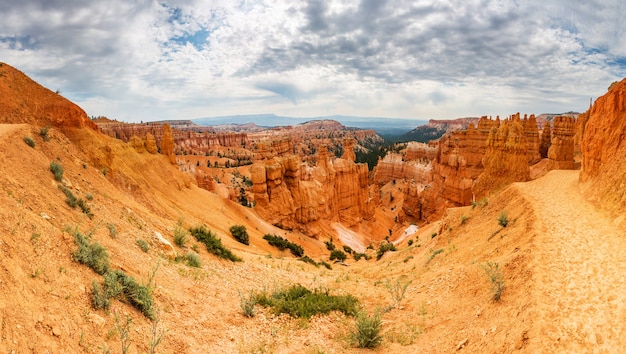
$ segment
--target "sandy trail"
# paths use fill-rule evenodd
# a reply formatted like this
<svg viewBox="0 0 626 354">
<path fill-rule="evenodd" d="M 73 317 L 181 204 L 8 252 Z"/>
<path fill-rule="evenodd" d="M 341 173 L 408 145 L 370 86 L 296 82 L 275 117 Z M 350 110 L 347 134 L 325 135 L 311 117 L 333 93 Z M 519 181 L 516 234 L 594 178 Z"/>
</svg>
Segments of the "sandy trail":
<svg viewBox="0 0 626 354">
<path fill-rule="evenodd" d="M 538 226 L 538 235 L 535 239 L 535 262 L 534 266 L 536 285 L 534 297 L 537 303 L 533 339 L 530 350 L 536 352 L 622 352 L 626 344 L 626 280 L 626 243 L 623 232 L 614 226 L 609 219 L 584 199 L 579 190 L 578 181 L 578 171 L 553 171 L 541 179 L 518 185 L 534 205 Z"/>
</svg>

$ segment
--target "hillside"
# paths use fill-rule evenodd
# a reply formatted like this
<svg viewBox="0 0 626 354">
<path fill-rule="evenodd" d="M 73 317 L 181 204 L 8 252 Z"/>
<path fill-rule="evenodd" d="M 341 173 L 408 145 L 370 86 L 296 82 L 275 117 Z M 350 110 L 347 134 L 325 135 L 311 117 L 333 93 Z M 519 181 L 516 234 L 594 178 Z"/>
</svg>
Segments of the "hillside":
<svg viewBox="0 0 626 354">
<path fill-rule="evenodd" d="M 397 251 L 385 253 L 377 262 L 375 249 L 366 251 L 373 259 L 356 261 L 350 255 L 345 265 L 330 262 L 325 243 L 295 231 L 281 230 L 260 219 L 254 210 L 198 187 L 191 176 L 180 171 L 167 156 L 138 151 L 133 145 L 100 133 L 87 124 L 64 124 L 62 112 L 75 106 L 58 95 L 22 78 L 20 73 L 3 64 L 0 87 L 10 87 L 0 99 L 0 104 L 7 113 L 5 102 L 17 102 L 13 107 L 41 107 L 37 94 L 63 108 L 43 120 L 30 111 L 8 116 L 0 126 L 0 221 L 0 352 L 121 352 L 122 346 L 117 318 L 132 318 L 129 328 L 130 353 L 148 353 L 153 332 L 165 334 L 155 351 L 165 353 L 363 353 L 369 350 L 355 348 L 348 339 L 356 319 L 336 312 L 303 320 L 275 314 L 257 304 L 254 317 L 244 317 L 240 302 L 251 292 L 297 284 L 355 296 L 369 314 L 382 309 L 383 340 L 377 352 L 391 353 L 594 352 L 611 352 L 624 346 L 624 285 L 621 278 L 626 270 L 624 232 L 612 218 L 583 197 L 578 180 L 579 171 L 552 171 L 534 181 L 511 184 L 471 206 L 447 209 L 441 220 L 419 227 L 397 228 L 389 238 L 397 241 Z M 151 321 L 127 301 L 113 300 L 110 312 L 92 307 L 92 281 L 103 282 L 103 277 L 74 259 L 76 231 L 105 247 L 112 267 L 151 287 L 157 321 Z M 191 236 L 184 248 L 175 245 L 174 235 L 201 224 L 213 231 L 243 262 L 232 262 L 217 258 Z M 287 252 L 269 246 L 262 236 L 268 233 L 280 235 L 302 246 L 306 255 L 332 264 L 332 270 L 303 263 Z M 498 302 L 493 301 L 492 284 L 483 269 L 497 263 L 505 285 Z M 239 244 L 228 231 L 232 225 L 244 225 L 250 236 L 250 245 Z M 60 185 L 87 204 L 92 217 L 69 205 Z M 173 257 L 196 252 L 202 266 L 195 268 Z M 57 182 L 50 170 L 52 161 L 63 168 L 63 177 Z M 388 196 L 398 187 L 390 183 L 379 189 Z M 374 212 L 380 214 L 395 206 L 387 202 Z M 145 241 L 150 248 L 144 253 L 137 240 Z M 80 110 L 77 122 L 89 119 Z M 23 95 L 38 93 L 21 104 Z M 171 244 L 161 242 L 157 233 Z M 32 148 L 24 139 L 32 139 Z M 366 226 L 357 231 L 367 233 Z"/>
</svg>

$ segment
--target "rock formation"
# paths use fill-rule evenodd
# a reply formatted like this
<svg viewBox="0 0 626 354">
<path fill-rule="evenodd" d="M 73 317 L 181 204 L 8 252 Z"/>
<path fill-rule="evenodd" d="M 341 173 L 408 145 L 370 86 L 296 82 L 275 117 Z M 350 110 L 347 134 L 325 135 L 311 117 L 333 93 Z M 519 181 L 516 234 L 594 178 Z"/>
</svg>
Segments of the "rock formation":
<svg viewBox="0 0 626 354">
<path fill-rule="evenodd" d="M 368 181 L 368 169 L 366 164 L 358 164 L 346 159 L 331 159 L 326 148 L 322 145 L 318 152 L 317 164 L 313 166 L 302 162 L 298 156 L 292 155 L 280 157 L 254 163 L 250 170 L 253 185 L 252 190 L 256 204 L 255 208 L 261 217 L 280 227 L 300 229 L 312 236 L 318 236 L 325 225 L 337 220 L 348 226 L 355 225 L 363 219 L 373 218 L 375 204 L 370 196 Z"/>
<path fill-rule="evenodd" d="M 574 158 L 574 137 L 576 130 L 576 119 L 571 117 L 559 116 L 553 119 L 552 139 L 550 147 L 548 151 L 548 157 L 550 161 L 549 169 L 575 169 Z"/>
<path fill-rule="evenodd" d="M 484 156 L 482 160 L 484 168 L 483 172 L 476 181 L 473 188 L 473 192 L 476 198 L 480 198 L 505 186 L 513 182 L 526 181 L 530 180 L 529 159 L 529 144 L 528 139 L 524 125 L 518 114 L 511 117 L 511 119 L 504 120 L 498 129 L 492 129 L 489 134 L 486 144 L 487 148 Z M 532 151 L 532 155 L 538 152 L 538 148 Z"/>
<path fill-rule="evenodd" d="M 626 168 L 624 164 L 626 160 L 626 145 L 623 141 L 626 137 L 626 78 L 619 83 L 613 85 L 606 94 L 598 98 L 590 109 L 583 125 L 582 154 L 582 166 L 580 177 L 585 193 L 598 202 L 604 208 L 621 216 L 616 219 L 616 223 L 625 223 L 623 214 L 626 210 Z"/>
</svg>

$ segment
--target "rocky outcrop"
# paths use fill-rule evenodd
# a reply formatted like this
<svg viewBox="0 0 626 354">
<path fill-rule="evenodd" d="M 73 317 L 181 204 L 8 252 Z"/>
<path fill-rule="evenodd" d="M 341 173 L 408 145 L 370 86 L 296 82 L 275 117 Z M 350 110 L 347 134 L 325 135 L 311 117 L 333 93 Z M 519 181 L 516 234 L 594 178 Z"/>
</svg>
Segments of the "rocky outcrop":
<svg viewBox="0 0 626 354">
<path fill-rule="evenodd" d="M 405 151 L 403 159 L 406 161 L 423 160 L 427 160 L 431 161 L 435 159 L 437 152 L 437 143 L 432 143 L 408 142 Z"/>
<path fill-rule="evenodd" d="M 373 173 L 373 182 L 378 185 L 381 186 L 391 181 L 404 179 L 410 181 L 412 180 L 417 181 L 422 184 L 430 184 L 432 181 L 432 165 L 431 160 L 427 159 L 413 160 L 406 161 L 401 154 L 395 153 L 388 153 L 383 159 L 379 159 Z"/>
<path fill-rule="evenodd" d="M 317 165 L 313 166 L 302 162 L 298 156 L 292 155 L 256 162 L 251 167 L 252 190 L 256 204 L 255 210 L 266 220 L 281 227 L 299 229 L 314 237 L 319 235 L 323 225 L 337 220 L 348 226 L 352 226 L 363 220 L 373 217 L 375 204 L 370 197 L 368 182 L 368 169 L 366 164 L 357 164 L 347 159 L 331 159 L 325 147 L 320 147 L 318 154 Z"/>
<path fill-rule="evenodd" d="M 623 214 L 626 210 L 626 168 L 624 162 L 626 158 L 626 145 L 624 141 L 626 137 L 626 78 L 619 83 L 612 86 L 606 94 L 596 100 L 589 112 L 582 127 L 582 165 L 580 177 L 585 193 L 596 201 L 604 208 L 621 216 L 616 219 L 616 223 L 624 224 L 624 218 Z"/>
<path fill-rule="evenodd" d="M 554 117 L 553 123 L 551 144 L 547 154 L 550 161 L 549 169 L 575 169 L 574 158 L 574 136 L 576 132 L 576 119 L 571 117 L 563 116 Z"/>
<path fill-rule="evenodd" d="M 522 125 L 524 129 L 524 135 L 526 139 L 527 147 L 528 164 L 534 164 L 540 161 L 541 157 L 539 149 L 540 147 L 540 137 L 539 133 L 536 119 L 533 113 L 530 117 L 524 116 L 523 120 L 521 120 Z M 519 113 L 517 113 L 517 119 L 519 119 Z"/>
<path fill-rule="evenodd" d="M 539 149 L 540 156 L 542 159 L 548 157 L 548 151 L 550 147 L 551 143 L 552 136 L 551 131 L 551 127 L 550 122 L 546 122 L 548 123 L 543 126 L 543 130 L 541 136 L 540 148 Z"/>
<path fill-rule="evenodd" d="M 20 71 L 0 61 L 0 95 L 2 102 L 0 106 L 0 123 L 26 123 L 35 126 L 44 127 L 48 126 L 58 128 L 62 130 L 68 128 L 82 128 L 86 127 L 96 130 L 96 126 L 83 110 L 75 104 L 65 98 L 59 93 L 53 92 L 34 81 Z"/>
<path fill-rule="evenodd" d="M 513 182 L 526 181 L 530 180 L 529 157 L 529 143 L 525 128 L 523 123 L 517 114 L 510 119 L 504 120 L 498 129 L 492 129 L 486 143 L 487 148 L 484 156 L 482 160 L 484 168 L 483 172 L 476 181 L 473 190 L 475 198 L 480 198 Z M 537 150 L 533 150 L 533 154 L 538 152 L 538 147 Z"/>
</svg>

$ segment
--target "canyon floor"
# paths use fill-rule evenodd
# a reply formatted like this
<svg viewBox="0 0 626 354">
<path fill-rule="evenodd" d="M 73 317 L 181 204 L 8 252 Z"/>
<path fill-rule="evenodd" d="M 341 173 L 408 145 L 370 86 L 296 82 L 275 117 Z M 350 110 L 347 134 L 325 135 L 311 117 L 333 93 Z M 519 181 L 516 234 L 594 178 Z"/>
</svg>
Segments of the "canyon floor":
<svg viewBox="0 0 626 354">
<path fill-rule="evenodd" d="M 335 294 L 351 294 L 358 298 L 367 313 L 383 309 L 383 343 L 375 352 L 385 353 L 602 352 L 619 352 L 626 344 L 624 337 L 626 253 L 625 231 L 615 227 L 611 219 L 582 197 L 578 184 L 578 171 L 552 171 L 533 182 L 515 183 L 474 206 L 449 209 L 442 220 L 423 227 L 380 260 L 348 260 L 345 265 L 333 264 L 332 270 L 307 264 L 268 246 L 261 236 L 273 232 L 303 245 L 308 256 L 327 260 L 328 253 L 322 242 L 297 233 L 280 230 L 258 218 L 253 211 L 195 187 L 173 168 L 159 168 L 165 157 L 138 154 L 121 142 L 112 145 L 118 169 L 127 175 L 108 175 L 84 162 L 84 152 L 62 134 L 52 129 L 50 142 L 37 138 L 37 129 L 28 125 L 0 125 L 0 187 L 0 220 L 0 353 L 121 352 L 115 317 L 130 315 L 130 353 L 148 353 L 153 324 L 127 304 L 117 301 L 110 312 L 91 309 L 90 283 L 101 278 L 88 268 L 73 261 L 71 255 L 76 248 L 67 227 L 88 233 L 109 251 L 112 266 L 145 281 L 156 270 L 154 296 L 159 316 L 157 331 L 167 330 L 156 352 L 171 353 L 363 353 L 370 351 L 353 347 L 348 336 L 356 320 L 337 313 L 305 320 L 276 315 L 257 305 L 254 318 L 244 317 L 239 302 L 250 292 L 298 284 L 313 288 L 324 288 Z M 154 240 L 155 230 L 171 241 L 176 224 L 188 226 L 204 224 L 219 234 L 225 244 L 245 260 L 239 264 L 216 259 L 194 240 L 176 251 L 182 255 L 197 244 L 202 268 L 192 268 L 163 256 Z M 51 159 L 61 162 L 74 191 L 80 195 L 92 194 L 93 220 L 67 206 L 48 169 Z M 491 285 L 483 269 L 489 261 L 500 264 L 505 284 L 500 302 L 492 301 Z M 244 224 L 250 232 L 250 247 L 235 242 L 227 231 L 231 224 Z M 153 247 L 145 254 L 135 242 L 142 237 Z M 37 147 L 31 149 L 21 140 L 28 135 L 36 138 Z M 408 284 L 405 295 L 394 300 L 393 290 Z M 496 221 L 505 212 L 510 223 L 504 228 Z M 95 135 L 86 140 L 96 147 L 99 143 Z M 108 224 L 114 224 L 118 232 L 112 236 Z"/>
</svg>

